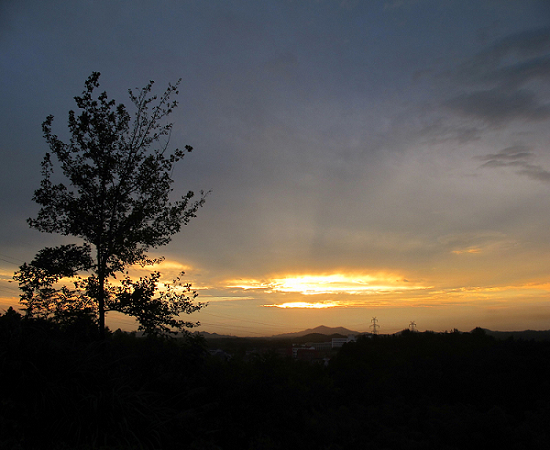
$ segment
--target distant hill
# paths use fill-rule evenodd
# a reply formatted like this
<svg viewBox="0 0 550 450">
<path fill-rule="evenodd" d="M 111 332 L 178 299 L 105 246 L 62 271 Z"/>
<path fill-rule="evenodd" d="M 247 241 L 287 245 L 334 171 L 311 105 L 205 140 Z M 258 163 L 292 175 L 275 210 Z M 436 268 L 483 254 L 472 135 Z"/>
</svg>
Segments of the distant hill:
<svg viewBox="0 0 550 450">
<path fill-rule="evenodd" d="M 217 333 L 211 333 L 203 331 L 198 331 L 195 333 L 200 335 L 206 339 L 220 339 L 233 338 L 237 336 L 229 335 L 221 335 Z"/>
<path fill-rule="evenodd" d="M 281 339 L 285 339 L 301 337 L 308 335 L 319 334 L 328 336 L 336 334 L 345 336 L 352 335 L 362 334 L 356 331 L 353 331 L 343 327 L 327 327 L 322 325 L 312 329 L 307 329 L 303 331 L 292 333 L 281 334 L 272 336 L 272 338 Z"/>
<path fill-rule="evenodd" d="M 494 337 L 497 339 L 507 339 L 511 337 L 516 340 L 520 339 L 524 340 L 545 341 L 550 341 L 550 330 L 538 331 L 533 330 L 517 331 L 493 331 L 485 329 L 486 334 Z"/>
<path fill-rule="evenodd" d="M 247 339 L 266 339 L 270 340 L 275 339 L 287 339 L 294 340 L 298 343 L 313 342 L 324 342 L 335 337 L 346 337 L 349 335 L 371 334 L 354 331 L 343 327 L 334 327 L 318 326 L 318 327 L 293 333 L 289 333 L 270 336 L 256 337 L 250 337 Z M 500 340 L 511 338 L 519 340 L 550 341 L 550 330 L 545 330 L 539 331 L 535 330 L 513 331 L 495 331 L 487 329 L 482 329 L 486 334 Z M 217 339 L 240 338 L 239 336 L 233 335 L 225 335 L 200 331 L 195 332 L 208 340 Z M 144 333 L 140 332 L 136 332 L 136 336 L 140 337 Z M 404 330 L 393 333 L 399 336 Z"/>
<path fill-rule="evenodd" d="M 321 326 L 316 328 L 304 330 L 299 332 L 260 337 L 259 336 L 251 337 L 241 337 L 233 335 L 225 335 L 201 331 L 194 333 L 202 336 L 207 340 L 230 340 L 263 341 L 269 342 L 282 341 L 287 341 L 300 344 L 307 343 L 330 342 L 332 338 L 345 338 L 349 335 L 359 335 L 360 333 L 341 327 L 330 328 L 330 327 Z"/>
</svg>

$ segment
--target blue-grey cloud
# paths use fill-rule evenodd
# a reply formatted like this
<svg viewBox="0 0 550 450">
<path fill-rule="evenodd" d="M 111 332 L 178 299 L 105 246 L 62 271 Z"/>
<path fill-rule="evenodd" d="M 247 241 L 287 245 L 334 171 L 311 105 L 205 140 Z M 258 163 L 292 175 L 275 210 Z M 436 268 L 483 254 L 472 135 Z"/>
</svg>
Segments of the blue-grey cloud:
<svg viewBox="0 0 550 450">
<path fill-rule="evenodd" d="M 545 55 L 502 67 L 487 73 L 480 78 L 480 82 L 497 83 L 510 89 L 515 89 L 531 81 L 536 80 L 544 82 L 550 81 L 550 55 Z"/>
<path fill-rule="evenodd" d="M 546 55 L 550 50 L 550 27 L 543 27 L 511 34 L 498 40 L 473 56 L 473 57 L 463 62 L 457 75 L 463 78 L 467 81 L 491 81 L 490 74 L 497 74 L 506 67 L 509 74 L 513 75 L 514 68 L 520 72 L 526 62 L 531 61 L 536 62 L 539 57 Z"/>
<path fill-rule="evenodd" d="M 498 168 L 507 167 L 516 169 L 516 173 L 538 181 L 546 182 L 550 182 L 550 172 L 539 165 L 530 162 L 535 156 L 528 146 L 522 145 L 515 145 L 506 148 L 497 153 L 485 155 L 477 158 L 485 162 L 481 167 L 486 168 Z"/>
<path fill-rule="evenodd" d="M 516 119 L 531 121 L 535 121 L 547 119 L 550 115 L 550 104 L 542 103 L 534 92 L 524 89 L 512 90 L 499 87 L 491 89 L 474 91 L 462 94 L 446 101 L 445 105 L 461 115 L 471 118 L 480 120 L 489 125 L 501 125 L 511 120 Z"/>
<path fill-rule="evenodd" d="M 512 120 L 538 121 L 550 118 L 550 98 L 541 93 L 545 91 L 538 88 L 542 85 L 547 87 L 550 83 L 550 27 L 544 27 L 510 35 L 496 42 L 462 64 L 455 74 L 455 78 L 462 86 L 462 91 L 444 102 L 445 106 L 461 116 L 484 122 L 487 126 L 501 126 Z"/>
<path fill-rule="evenodd" d="M 533 153 L 529 151 L 530 147 L 523 145 L 515 145 L 506 148 L 497 153 L 485 155 L 477 158 L 486 161 L 482 167 L 500 167 L 512 164 L 526 164 L 529 159 L 533 157 Z"/>
</svg>

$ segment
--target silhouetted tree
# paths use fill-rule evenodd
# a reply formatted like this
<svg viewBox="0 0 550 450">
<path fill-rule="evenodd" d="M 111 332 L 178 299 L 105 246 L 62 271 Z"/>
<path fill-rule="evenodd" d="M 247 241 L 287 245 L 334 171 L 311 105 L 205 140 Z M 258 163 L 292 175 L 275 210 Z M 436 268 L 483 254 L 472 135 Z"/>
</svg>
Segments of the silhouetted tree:
<svg viewBox="0 0 550 450">
<path fill-rule="evenodd" d="M 174 85 L 170 84 L 161 97 L 151 95 L 153 81 L 137 92 L 129 90 L 130 98 L 135 108 L 133 118 L 124 105 L 109 99 L 104 91 L 95 98 L 94 90 L 99 87 L 100 73 L 94 72 L 87 80 L 82 95 L 74 98 L 81 113 L 70 111 L 68 125 L 71 137 L 68 143 L 62 141 L 52 130 L 53 116 L 49 115 L 41 127 L 51 152 L 46 154 L 42 163 L 42 181 L 33 198 L 41 207 L 36 218 L 27 220 L 30 226 L 40 231 L 78 237 L 82 243 L 42 249 L 31 263 L 23 265 L 15 275 L 23 292 L 21 299 L 29 315 L 52 315 L 59 320 L 72 314 L 90 314 L 97 318 L 100 335 L 104 336 L 106 310 L 116 310 L 135 316 L 146 332 L 167 331 L 170 327 L 182 328 L 194 324 L 176 319 L 178 313 L 191 313 L 204 305 L 192 303 L 196 295 L 187 284 L 179 292 L 174 285 L 167 293 L 155 294 L 159 277 L 158 272 L 134 282 L 128 277 L 127 268 L 136 264 L 147 265 L 160 261 L 146 257 L 148 250 L 164 245 L 193 217 L 204 202 L 205 194 L 201 191 L 200 200 L 192 200 L 195 194 L 191 191 L 176 201 L 170 202 L 173 166 L 193 147 L 186 145 L 183 150 L 167 151 L 173 123 L 163 123 L 177 105 L 170 97 L 177 92 L 180 80 Z M 54 178 L 54 156 L 66 180 L 66 184 Z M 108 281 L 118 274 L 125 274 L 121 285 L 113 286 Z M 71 287 L 58 287 L 56 283 L 69 276 L 72 280 Z"/>
</svg>

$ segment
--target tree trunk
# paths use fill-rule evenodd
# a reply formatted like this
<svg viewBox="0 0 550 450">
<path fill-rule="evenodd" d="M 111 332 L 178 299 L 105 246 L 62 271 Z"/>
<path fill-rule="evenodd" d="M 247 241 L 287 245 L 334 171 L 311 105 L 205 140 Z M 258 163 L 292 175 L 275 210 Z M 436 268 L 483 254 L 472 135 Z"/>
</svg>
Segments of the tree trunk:
<svg viewBox="0 0 550 450">
<path fill-rule="evenodd" d="M 99 337 L 102 342 L 105 340 L 105 294 L 104 288 L 105 280 L 104 271 L 100 268 L 98 272 L 98 281 L 99 287 L 98 285 L 99 290 L 98 295 L 98 306 L 99 318 L 98 322 L 99 330 Z"/>
<path fill-rule="evenodd" d="M 106 264 L 103 253 L 101 249 L 101 241 L 97 247 L 97 264 L 98 286 L 97 300 L 98 304 L 98 324 L 99 338 L 102 343 L 105 339 L 105 268 Z"/>
</svg>

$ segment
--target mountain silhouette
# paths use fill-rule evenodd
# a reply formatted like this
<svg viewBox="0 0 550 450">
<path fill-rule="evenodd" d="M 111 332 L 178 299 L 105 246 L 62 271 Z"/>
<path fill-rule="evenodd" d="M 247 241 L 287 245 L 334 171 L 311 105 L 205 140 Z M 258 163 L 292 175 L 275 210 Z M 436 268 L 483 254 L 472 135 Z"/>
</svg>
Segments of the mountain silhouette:
<svg viewBox="0 0 550 450">
<path fill-rule="evenodd" d="M 362 334 L 356 331 L 353 331 L 343 327 L 329 327 L 322 325 L 315 328 L 292 333 L 288 333 L 276 335 L 272 336 L 272 338 L 290 338 L 301 337 L 310 334 L 318 334 L 329 335 L 338 334 L 346 336 L 351 334 L 352 335 Z"/>
</svg>

